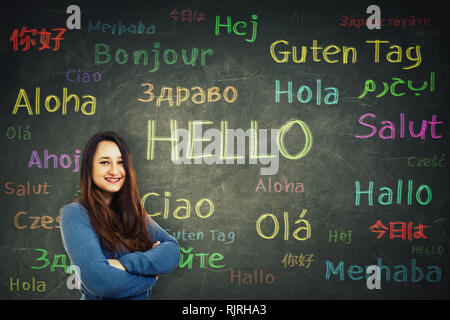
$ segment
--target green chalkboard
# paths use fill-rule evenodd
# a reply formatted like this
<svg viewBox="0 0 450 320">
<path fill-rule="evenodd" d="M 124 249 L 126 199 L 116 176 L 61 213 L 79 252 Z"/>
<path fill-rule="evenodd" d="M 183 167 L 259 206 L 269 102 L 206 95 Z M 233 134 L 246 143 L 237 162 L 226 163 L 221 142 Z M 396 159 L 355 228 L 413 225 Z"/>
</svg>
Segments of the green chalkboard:
<svg viewBox="0 0 450 320">
<path fill-rule="evenodd" d="M 62 245 L 59 224 L 60 209 L 79 195 L 79 160 L 88 137 L 98 131 L 114 130 L 130 145 L 136 169 L 139 190 L 145 209 L 161 226 L 180 241 L 181 262 L 171 275 L 160 278 L 152 293 L 152 299 L 450 299 L 449 256 L 448 119 L 450 67 L 447 21 L 436 6 L 377 1 L 381 19 L 376 19 L 376 11 L 366 12 L 371 2 L 193 1 L 77 1 L 80 15 L 68 9 L 70 1 L 15 1 L 1 6 L 0 83 L 0 141 L 3 153 L 1 168 L 0 299 L 80 299 L 79 291 L 68 286 L 70 260 Z M 372 265 L 378 266 L 381 278 L 377 284 L 372 275 L 366 268 Z"/>
</svg>

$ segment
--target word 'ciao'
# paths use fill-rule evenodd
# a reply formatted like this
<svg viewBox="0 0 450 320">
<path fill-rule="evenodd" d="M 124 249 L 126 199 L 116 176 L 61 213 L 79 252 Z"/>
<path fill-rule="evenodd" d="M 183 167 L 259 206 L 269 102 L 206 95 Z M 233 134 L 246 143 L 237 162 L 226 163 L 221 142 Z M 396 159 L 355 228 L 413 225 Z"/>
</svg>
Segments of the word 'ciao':
<svg viewBox="0 0 450 320">
<path fill-rule="evenodd" d="M 169 142 L 171 146 L 171 159 L 174 164 L 193 164 L 204 164 L 246 164 L 246 138 L 248 142 L 248 164 L 257 164 L 258 160 L 261 165 L 271 165 L 260 169 L 261 175 L 272 175 L 277 173 L 279 168 L 279 153 L 289 160 L 297 160 L 305 156 L 311 150 L 313 139 L 310 129 L 306 123 L 297 119 L 289 120 L 278 129 L 270 129 L 270 155 L 268 149 L 268 134 L 267 129 L 258 129 L 258 122 L 253 120 L 250 129 L 246 130 L 240 129 L 228 129 L 228 121 L 221 121 L 220 129 L 211 128 L 202 133 L 203 126 L 213 124 L 213 122 L 204 120 L 189 121 L 188 130 L 178 128 L 177 121 L 170 119 L 170 136 L 156 136 L 156 120 L 148 120 L 147 156 L 147 160 L 154 160 L 156 142 Z M 285 136 L 294 125 L 300 126 L 303 143 L 299 152 L 290 155 L 285 145 Z M 207 146 L 203 147 L 203 142 L 210 142 Z"/>
</svg>

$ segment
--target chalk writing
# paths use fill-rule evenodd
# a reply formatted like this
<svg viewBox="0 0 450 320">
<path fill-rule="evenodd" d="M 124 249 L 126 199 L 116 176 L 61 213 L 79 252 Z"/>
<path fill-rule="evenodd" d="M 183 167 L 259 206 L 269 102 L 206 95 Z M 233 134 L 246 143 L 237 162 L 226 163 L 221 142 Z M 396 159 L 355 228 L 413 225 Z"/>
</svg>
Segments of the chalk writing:
<svg viewBox="0 0 450 320">
<path fill-rule="evenodd" d="M 60 216 L 55 218 L 50 216 L 45 215 L 41 216 L 29 216 L 29 213 L 25 211 L 20 211 L 15 214 L 14 219 L 14 227 L 18 229 L 26 229 L 33 230 L 42 228 L 47 230 L 56 229 L 60 229 Z"/>
<path fill-rule="evenodd" d="M 26 108 L 28 115 L 33 115 L 33 111 L 25 89 L 21 88 L 18 94 L 12 113 L 13 115 L 17 114 L 19 108 Z M 67 115 L 67 105 L 73 98 L 75 103 L 74 108 L 75 113 L 80 111 L 80 99 L 77 94 L 72 94 L 68 95 L 67 88 L 63 88 L 62 102 L 62 106 L 61 110 L 63 115 Z M 89 95 L 83 95 L 81 98 L 89 100 L 84 102 L 81 106 L 81 112 L 85 115 L 91 115 L 95 114 L 96 108 L 96 97 Z M 46 111 L 52 113 L 58 111 L 61 105 L 61 101 L 59 97 L 55 95 L 50 95 L 46 97 L 44 106 Z M 35 111 L 34 115 L 39 115 L 41 110 L 40 109 L 41 102 L 40 99 L 40 87 L 35 87 Z"/>
<path fill-rule="evenodd" d="M 433 246 L 427 246 L 415 245 L 411 247 L 411 254 L 416 255 L 433 255 L 437 254 L 442 255 L 444 252 L 444 247 L 443 245 Z"/>
<path fill-rule="evenodd" d="M 330 59 L 329 56 L 341 53 L 342 50 L 342 63 L 347 64 L 349 60 L 349 56 L 351 53 L 351 63 L 355 64 L 357 60 L 357 51 L 355 47 L 342 46 L 342 48 L 335 45 L 329 45 L 324 48 L 318 45 L 318 40 L 312 40 L 313 44 L 309 48 L 311 52 L 313 62 L 321 62 L 322 60 L 319 56 L 320 52 L 324 61 L 328 63 L 338 63 L 340 59 Z M 297 53 L 298 47 L 296 46 L 291 46 L 286 52 L 286 46 L 288 46 L 289 42 L 285 40 L 276 40 L 271 44 L 269 49 L 272 59 L 278 63 L 288 63 L 291 58 L 293 63 L 305 63 L 307 59 L 308 48 L 305 46 L 301 46 L 300 59 Z M 411 46 L 406 49 L 406 57 L 410 62 L 414 62 L 414 64 L 403 67 L 403 69 L 411 69 L 419 66 L 422 61 L 420 46 L 416 45 L 417 46 Z M 403 50 L 401 46 L 397 45 L 390 45 L 389 47 L 390 51 L 386 54 L 386 61 L 393 63 L 401 63 L 403 58 L 402 54 Z M 380 63 L 380 44 L 387 44 L 391 41 L 377 40 L 366 40 L 365 42 L 369 44 L 374 44 L 374 63 Z M 415 49 L 415 55 L 413 53 Z"/>
<path fill-rule="evenodd" d="M 18 184 L 16 185 L 14 181 L 9 181 L 4 184 L 5 194 L 18 196 L 19 197 L 23 197 L 32 195 L 45 195 L 49 194 L 48 188 L 51 186 L 45 181 L 42 185 L 41 183 L 35 184 L 28 181 L 24 184 Z"/>
<path fill-rule="evenodd" d="M 313 261 L 314 254 L 305 254 L 301 253 L 298 255 L 293 255 L 293 254 L 289 252 L 290 253 L 286 253 L 281 261 L 285 269 L 295 267 L 308 269 L 311 265 L 314 260 Z"/>
<path fill-rule="evenodd" d="M 31 291 L 32 292 L 45 292 L 46 288 L 46 284 L 44 281 L 38 280 L 37 281 L 35 277 L 32 277 L 31 281 L 24 281 L 17 278 L 14 280 L 11 276 L 10 279 L 9 286 L 10 288 L 10 292 L 16 291 L 17 292 L 25 291 L 27 292 Z"/>
<path fill-rule="evenodd" d="M 381 275 L 385 281 L 390 281 L 392 274 L 392 279 L 396 282 L 405 282 L 409 281 L 415 283 L 425 280 L 432 283 L 441 281 L 442 271 L 438 266 L 427 266 L 425 271 L 416 264 L 416 259 L 411 259 L 410 274 L 410 278 L 408 281 L 408 265 L 398 265 L 391 267 L 383 264 L 382 258 L 377 258 L 377 265 L 381 271 Z M 344 261 L 339 261 L 338 265 L 335 268 L 332 261 L 326 260 L 326 272 L 325 279 L 329 280 L 331 278 L 331 274 L 338 275 L 340 281 L 345 281 L 345 270 Z M 367 266 L 364 268 L 358 265 L 349 265 L 347 275 L 350 280 L 362 280 L 369 276 L 369 274 L 363 271 L 367 270 Z"/>
<path fill-rule="evenodd" d="M 446 167 L 445 154 L 446 153 L 442 153 L 438 161 L 438 156 L 437 154 L 433 154 L 435 155 L 431 157 L 425 157 L 409 156 L 407 159 L 408 166 L 411 167 L 415 168 L 422 167 L 433 167 L 433 168 L 437 167 L 441 168 Z"/>
<path fill-rule="evenodd" d="M 348 230 L 347 232 L 338 232 L 338 230 L 329 230 L 329 238 L 328 242 L 330 243 L 334 240 L 335 243 L 339 241 L 337 240 L 341 241 L 346 244 L 351 244 L 352 240 L 352 230 Z"/>
<path fill-rule="evenodd" d="M 403 29 L 417 26 L 422 25 L 428 27 L 431 25 L 431 17 L 419 17 L 411 16 L 408 18 L 381 18 L 380 23 L 381 27 L 400 27 Z M 351 28 L 353 27 L 359 30 L 361 27 L 366 26 L 367 20 L 364 18 L 350 18 L 347 16 L 341 16 L 342 18 L 339 24 L 340 26 L 345 27 Z"/>
<path fill-rule="evenodd" d="M 118 23 L 113 24 L 103 23 L 99 20 L 94 24 L 90 19 L 88 22 L 88 35 L 92 32 L 99 31 L 103 33 L 111 33 L 112 35 L 133 34 L 138 34 L 151 35 L 155 34 L 156 30 L 156 26 L 153 24 L 147 26 L 143 24 L 140 19 L 137 24 L 123 24 L 121 20 L 119 19 Z"/>
<path fill-rule="evenodd" d="M 209 253 L 191 253 L 193 249 L 192 247 L 185 249 L 184 247 L 180 247 L 180 257 L 179 268 L 183 269 L 187 266 L 188 269 L 192 269 L 194 261 L 194 257 L 199 257 L 199 268 L 203 269 L 207 268 L 207 265 L 212 268 L 216 269 L 220 269 L 226 266 L 221 264 L 215 264 L 221 262 L 225 257 L 221 254 L 216 252 L 211 254 Z M 210 257 L 207 259 L 208 255 Z M 187 254 L 187 256 L 184 255 Z"/>
<path fill-rule="evenodd" d="M 279 131 L 276 129 L 271 129 L 271 154 L 268 154 L 267 137 L 267 132 L 263 129 L 258 129 L 258 122 L 252 120 L 250 124 L 251 128 L 244 132 L 242 128 L 234 130 L 228 129 L 228 121 L 221 121 L 221 130 L 213 129 L 206 130 L 204 136 L 202 134 L 202 125 L 214 123 L 206 120 L 189 121 L 189 130 L 182 129 L 178 129 L 177 120 L 170 120 L 170 136 L 163 137 L 155 135 L 155 120 L 148 120 L 147 149 L 147 160 L 153 160 L 155 152 L 155 141 L 170 142 L 172 148 L 171 155 L 172 162 L 176 164 L 192 164 L 191 160 L 193 159 L 195 164 L 202 164 L 204 162 L 208 164 L 224 164 L 223 160 L 226 160 L 226 164 L 234 164 L 237 159 L 237 164 L 245 164 L 246 146 L 245 136 L 250 141 L 249 150 L 249 164 L 257 164 L 257 159 L 263 165 L 268 164 L 272 165 L 267 168 L 261 168 L 261 175 L 272 175 L 278 172 L 279 152 L 286 158 L 292 160 L 296 160 L 305 156 L 311 149 L 313 140 L 311 132 L 307 124 L 300 120 L 295 119 L 287 122 L 280 127 Z M 299 125 L 303 132 L 302 138 L 306 141 L 303 147 L 298 153 L 293 155 L 288 152 L 284 144 L 285 136 L 293 125 Z M 237 150 L 236 154 L 229 154 L 229 150 L 234 150 L 234 142 L 237 138 Z M 207 141 L 211 141 L 214 136 L 214 140 L 202 152 L 203 142 Z M 258 144 L 259 134 L 261 138 Z M 180 151 L 182 154 L 180 158 Z"/>
<path fill-rule="evenodd" d="M 92 81 L 95 82 L 99 82 L 102 78 L 102 76 L 100 72 L 95 72 L 91 74 L 87 72 L 81 72 L 81 69 L 76 69 L 78 70 L 73 69 L 69 69 L 66 73 L 66 80 L 71 82 L 82 83 L 88 83 Z"/>
<path fill-rule="evenodd" d="M 209 218 L 213 215 L 214 211 L 214 204 L 212 200 L 205 198 L 203 198 L 196 202 L 195 207 L 195 212 L 198 217 L 204 219 Z M 183 198 L 179 198 L 174 201 L 182 205 L 178 205 L 172 213 L 173 217 L 177 219 L 186 219 L 190 218 L 191 214 L 191 201 Z M 164 194 L 164 210 L 162 214 L 164 219 L 168 219 L 170 211 L 170 199 L 173 193 L 166 191 Z M 142 204 L 146 209 L 146 201 L 150 196 L 155 197 L 160 197 L 160 194 L 153 192 L 149 192 L 144 195 L 141 199 Z M 152 212 L 147 210 L 149 216 L 153 217 L 161 215 L 161 212 Z M 154 208 L 154 205 L 151 206 Z"/>
<path fill-rule="evenodd" d="M 226 22 L 221 24 L 221 17 L 216 15 L 215 30 L 215 36 L 219 36 L 221 27 L 225 27 L 228 34 L 233 33 L 238 36 L 244 36 L 250 31 L 246 29 L 248 25 L 245 21 L 238 21 L 233 24 L 230 16 L 226 16 Z M 252 25 L 251 30 L 251 36 L 244 40 L 251 43 L 255 41 L 257 34 L 257 25 L 258 25 L 257 21 L 258 16 L 254 14 L 251 17 L 250 24 Z"/>
<path fill-rule="evenodd" d="M 195 232 L 189 232 L 184 229 L 176 231 L 173 231 L 169 229 L 166 229 L 166 232 L 170 234 L 173 237 L 178 240 L 187 241 L 198 241 L 205 240 L 205 234 L 203 231 Z M 209 230 L 209 235 L 207 232 L 206 240 L 210 241 L 214 241 L 221 242 L 224 244 L 230 244 L 234 243 L 235 239 L 235 232 L 231 231 L 227 233 L 223 231 L 215 229 Z"/>
<path fill-rule="evenodd" d="M 206 102 L 210 103 L 219 101 L 223 98 L 224 101 L 228 103 L 233 103 L 237 100 L 238 92 L 236 88 L 232 86 L 227 86 L 222 90 L 218 87 L 207 88 L 206 91 L 200 86 L 191 87 L 190 89 L 178 86 L 175 89 L 171 87 L 162 87 L 159 95 L 156 101 L 156 106 L 159 107 L 163 101 L 166 101 L 170 107 L 174 107 L 174 99 L 173 95 L 175 90 L 176 106 L 180 106 L 181 103 L 189 100 L 196 104 L 202 104 Z M 153 101 L 156 95 L 152 92 L 154 88 L 153 83 L 142 83 L 141 86 L 148 88 L 143 93 L 149 96 L 146 98 L 138 98 L 137 100 L 145 103 Z"/>
<path fill-rule="evenodd" d="M 49 154 L 48 149 L 44 149 L 44 156 L 43 161 L 44 165 L 43 166 L 40 157 L 38 151 L 34 150 L 32 151 L 28 165 L 28 168 L 31 168 L 36 165 L 40 169 L 44 168 L 45 169 L 49 169 L 49 159 L 53 160 L 53 168 L 58 168 L 58 162 L 62 169 L 69 169 L 72 165 L 72 161 L 71 157 L 67 154 L 61 154 L 58 161 L 58 156 L 55 154 Z M 79 161 L 81 150 L 76 149 L 73 157 L 74 159 L 74 168 L 71 172 L 79 172 L 80 166 L 80 161 Z"/>
<path fill-rule="evenodd" d="M 313 12 L 309 12 L 301 11 L 300 14 L 295 10 L 294 10 L 291 17 L 291 23 L 294 24 L 316 25 L 320 25 L 322 20 L 321 19 L 321 11 L 319 10 L 318 9 L 317 13 Z"/>
<path fill-rule="evenodd" d="M 110 47 L 103 43 L 96 43 L 94 47 L 95 49 L 95 65 L 107 64 L 112 61 L 112 56 Z M 190 51 L 190 55 L 188 58 L 188 49 L 181 49 L 181 60 L 185 65 L 196 66 L 197 61 L 199 54 L 199 48 L 192 48 Z M 149 52 L 145 50 L 133 50 L 132 53 L 134 66 L 142 63 L 145 66 L 149 64 Z M 175 49 L 166 49 L 162 52 L 164 64 L 172 65 L 178 62 L 179 54 Z M 159 69 L 160 63 L 160 54 L 161 42 L 154 42 L 153 45 L 154 49 L 152 50 L 153 56 L 153 68 L 148 71 L 150 72 L 155 72 Z M 126 49 L 120 48 L 115 51 L 113 61 L 123 66 L 129 62 L 129 54 Z M 203 66 L 206 64 L 206 56 L 211 55 L 214 53 L 213 49 L 200 49 L 200 65 Z"/>
<path fill-rule="evenodd" d="M 261 215 L 258 219 L 256 223 L 256 229 L 258 234 L 261 238 L 270 240 L 276 238 L 278 234 L 280 228 L 280 224 L 278 219 L 276 215 L 270 213 L 266 213 Z M 301 241 L 308 240 L 311 236 L 311 226 L 308 220 L 304 219 L 307 212 L 304 208 L 299 215 L 299 219 L 295 220 L 295 224 L 303 224 L 303 226 L 297 228 L 293 231 L 292 236 L 297 240 Z M 284 232 L 283 239 L 287 241 L 289 238 L 290 232 L 289 213 L 285 211 L 283 214 Z M 263 230 L 262 223 L 269 218 L 273 221 L 273 230 L 272 234 L 268 235 Z M 302 231 L 302 235 L 298 234 Z"/>
<path fill-rule="evenodd" d="M 411 46 L 407 48 L 405 53 L 407 58 L 410 62 L 416 62 L 409 66 L 403 67 L 403 69 L 411 69 L 417 67 L 421 64 L 422 60 L 421 51 L 420 52 L 421 45 L 414 45 L 416 46 Z M 386 60 L 391 63 L 401 63 L 403 56 L 402 54 L 403 50 L 400 45 L 390 45 L 389 47 L 390 51 L 386 54 Z M 391 41 L 377 40 L 366 40 L 365 42 L 370 44 L 374 44 L 374 63 L 380 63 L 380 44 L 389 44 Z M 415 55 L 411 54 L 415 51 Z"/>
<path fill-rule="evenodd" d="M 339 59 L 330 59 L 329 56 L 337 54 L 342 51 L 342 63 L 347 65 L 350 53 L 351 55 L 351 61 L 353 65 L 357 60 L 357 52 L 356 48 L 344 46 L 341 48 L 335 45 L 329 45 L 324 48 L 319 46 L 317 40 L 313 40 L 313 44 L 310 48 L 313 61 L 318 62 L 323 61 L 317 56 L 321 51 L 323 60 L 328 63 L 337 63 Z M 270 46 L 270 53 L 273 60 L 278 63 L 285 63 L 289 62 L 290 56 L 293 63 L 305 63 L 307 59 L 307 54 L 308 50 L 306 46 L 301 46 L 300 59 L 297 54 L 298 46 L 293 46 L 287 51 L 280 51 L 280 46 L 282 50 L 286 50 L 286 46 L 288 46 L 289 42 L 285 40 L 275 40 Z"/>
<path fill-rule="evenodd" d="M 30 126 L 29 124 L 25 126 L 23 130 L 21 125 L 17 126 L 18 127 L 12 126 L 8 127 L 6 133 L 6 137 L 10 140 L 15 140 L 17 137 L 17 140 L 31 140 L 31 135 Z"/>
<path fill-rule="evenodd" d="M 407 92 L 397 92 L 396 86 L 407 83 L 408 89 L 412 91 L 415 96 L 419 96 L 423 93 L 421 91 L 425 90 L 429 85 L 429 91 L 434 93 L 435 89 L 435 73 L 431 71 L 430 78 L 430 82 L 426 81 L 423 82 L 422 86 L 418 87 L 414 87 L 411 80 L 406 81 L 396 77 L 393 77 L 394 82 L 390 85 L 386 82 L 383 82 L 383 89 L 380 93 L 375 96 L 377 98 L 385 96 L 388 91 L 389 91 L 391 95 L 396 97 L 405 95 Z M 362 94 L 358 98 L 360 99 L 366 96 L 370 92 L 376 92 L 376 86 L 375 81 L 371 80 L 366 80 L 364 90 Z"/>
<path fill-rule="evenodd" d="M 264 183 L 263 178 L 260 178 L 255 190 L 255 192 L 260 192 L 258 191 L 266 192 L 270 192 L 268 193 L 274 192 L 278 193 L 282 192 L 299 193 L 303 193 L 304 191 L 304 184 L 300 182 L 288 182 L 287 178 L 284 179 L 284 184 L 281 182 L 277 181 L 273 183 L 271 177 L 269 177 L 267 183 L 267 189 Z"/>
<path fill-rule="evenodd" d="M 403 240 L 408 239 L 410 242 L 414 239 L 427 239 L 427 237 L 424 233 L 424 229 L 429 227 L 419 223 L 417 226 L 413 227 L 413 222 L 411 221 L 407 223 L 400 221 L 393 222 L 389 222 L 389 228 L 384 225 L 381 220 L 377 220 L 375 224 L 370 227 L 371 232 L 378 233 L 377 238 L 378 239 L 382 238 L 389 229 L 389 239 L 399 238 Z M 414 232 L 412 231 L 417 230 Z"/>
<path fill-rule="evenodd" d="M 364 122 L 365 119 L 369 117 L 372 118 L 376 118 L 376 114 L 368 113 L 364 114 L 359 118 L 358 123 L 366 127 L 371 128 L 371 133 L 364 135 L 355 135 L 356 138 L 363 139 L 370 138 L 376 135 L 377 131 L 378 131 L 378 136 L 382 139 L 396 139 L 396 125 L 392 121 L 386 120 L 380 122 L 381 125 L 384 125 L 378 130 L 378 129 L 377 126 Z M 416 134 L 414 127 L 414 121 L 412 120 L 409 121 L 409 133 L 410 137 L 415 138 L 420 138 L 421 140 L 425 140 L 427 133 L 427 128 L 430 124 L 430 134 L 432 139 L 439 139 L 443 137 L 442 135 L 436 135 L 436 126 L 445 123 L 441 121 L 437 121 L 437 114 L 432 114 L 431 121 L 423 120 L 421 122 L 420 131 Z M 405 138 L 405 114 L 400 112 L 399 135 L 400 138 Z"/>
<path fill-rule="evenodd" d="M 367 195 L 368 206 L 373 206 L 373 190 L 374 182 L 369 180 L 369 188 L 365 191 L 361 191 L 360 182 L 355 180 L 355 206 L 360 206 L 360 199 L 363 194 Z M 415 194 L 415 198 L 416 202 L 423 206 L 427 205 L 431 202 L 432 198 L 432 190 L 428 185 L 422 184 L 417 189 Z M 380 193 L 377 200 L 380 205 L 392 205 L 393 203 L 394 188 L 390 188 L 386 186 L 379 188 Z M 399 179 L 397 182 L 397 189 L 396 204 L 402 205 L 403 201 L 403 180 Z M 409 179 L 408 181 L 407 194 L 407 205 L 412 205 L 413 201 L 413 180 Z M 423 192 L 426 196 L 427 199 L 423 200 Z"/>
<path fill-rule="evenodd" d="M 235 280 L 237 285 L 262 285 L 267 284 L 269 285 L 275 283 L 275 278 L 272 273 L 264 274 L 264 269 L 253 269 L 253 273 L 247 272 L 241 274 L 241 270 L 237 270 L 231 269 L 230 272 L 230 283 L 233 284 Z"/>
<path fill-rule="evenodd" d="M 280 94 L 287 94 L 288 103 L 293 103 L 292 86 L 292 82 L 288 81 L 288 90 L 280 90 L 280 81 L 275 79 L 275 102 L 278 103 L 280 102 Z M 296 95 L 297 99 L 301 103 L 307 103 L 311 102 L 313 95 L 312 89 L 309 86 L 303 85 L 299 87 Z M 337 88 L 331 87 L 327 87 L 323 89 L 331 91 L 324 96 L 323 102 L 328 105 L 336 104 L 338 103 L 339 91 Z M 322 101 L 322 84 L 321 79 L 316 79 L 316 97 L 315 101 L 316 105 L 321 105 Z"/>
<path fill-rule="evenodd" d="M 30 29 L 26 26 L 23 26 L 19 33 L 19 29 L 14 29 L 10 37 L 10 42 L 12 42 L 14 51 L 18 51 L 20 46 L 22 51 L 28 51 L 32 47 L 37 47 L 37 41 L 36 37 L 40 38 L 39 39 L 40 45 L 37 49 L 37 51 L 42 51 L 46 49 L 50 50 L 55 51 L 59 50 L 61 41 L 64 40 L 63 35 L 67 30 L 66 28 L 52 28 L 50 32 L 45 28 L 41 28 L 41 30 L 35 29 Z M 52 40 L 54 43 L 50 43 Z"/>
<path fill-rule="evenodd" d="M 205 21 L 206 20 L 205 15 L 205 13 L 198 12 L 197 10 L 183 9 L 179 13 L 177 9 L 173 9 L 170 13 L 169 15 L 174 21 L 178 21 L 178 20 L 183 23 L 186 22 L 188 23 Z"/>
<path fill-rule="evenodd" d="M 62 268 L 65 270 L 62 272 L 66 273 L 69 266 L 68 264 L 67 266 L 67 255 L 65 254 L 54 254 L 52 263 L 50 267 L 50 271 L 53 272 L 55 271 L 55 268 Z M 48 253 L 48 251 L 44 249 L 38 248 L 37 247 L 34 251 L 42 253 L 39 257 L 35 259 L 40 265 L 35 266 L 31 266 L 31 270 L 32 269 L 42 270 L 50 265 L 50 260 L 46 258 Z M 61 262 L 59 261 L 61 258 Z"/>
</svg>

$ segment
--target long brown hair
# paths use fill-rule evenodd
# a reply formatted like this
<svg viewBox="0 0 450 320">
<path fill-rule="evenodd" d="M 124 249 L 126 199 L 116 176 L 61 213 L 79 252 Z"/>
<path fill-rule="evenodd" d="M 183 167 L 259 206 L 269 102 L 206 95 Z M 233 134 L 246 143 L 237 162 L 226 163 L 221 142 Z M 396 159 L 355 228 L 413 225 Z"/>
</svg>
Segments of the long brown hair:
<svg viewBox="0 0 450 320">
<path fill-rule="evenodd" d="M 83 152 L 80 176 L 80 183 L 81 195 L 77 200 L 84 206 L 89 213 L 92 225 L 98 236 L 103 247 L 114 255 L 119 253 L 126 247 L 130 252 L 141 251 L 146 251 L 152 248 L 153 242 L 147 229 L 148 223 L 153 223 L 147 214 L 141 203 L 136 181 L 136 176 L 131 154 L 128 147 L 122 138 L 112 131 L 97 132 L 89 139 Z M 94 184 L 92 177 L 92 171 L 94 155 L 98 145 L 102 141 L 111 141 L 116 143 L 121 153 L 126 176 L 122 187 L 119 191 L 115 193 L 109 206 L 105 202 L 102 191 Z"/>
</svg>

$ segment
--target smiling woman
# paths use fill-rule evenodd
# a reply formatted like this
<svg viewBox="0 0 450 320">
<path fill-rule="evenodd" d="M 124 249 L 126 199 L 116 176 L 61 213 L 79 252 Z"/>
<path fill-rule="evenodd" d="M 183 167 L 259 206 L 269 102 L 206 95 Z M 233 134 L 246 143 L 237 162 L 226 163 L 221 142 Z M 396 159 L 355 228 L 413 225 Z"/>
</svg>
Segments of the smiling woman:
<svg viewBox="0 0 450 320">
<path fill-rule="evenodd" d="M 73 265 L 78 267 L 80 274 L 82 299 L 149 299 L 152 288 L 159 276 L 170 273 L 178 264 L 180 256 L 178 242 L 164 231 L 159 225 L 150 218 L 141 203 L 131 154 L 125 142 L 114 132 L 101 132 L 92 136 L 87 143 L 83 153 L 80 184 L 81 196 L 63 208 L 60 220 L 60 226 L 63 243 Z"/>
<path fill-rule="evenodd" d="M 95 185 L 102 190 L 108 204 L 110 203 L 114 193 L 120 190 L 124 183 L 126 175 L 121 153 L 116 143 L 112 141 L 105 141 L 100 142 L 97 147 L 96 153 L 94 155 L 94 161 L 92 167 L 92 178 Z"/>
</svg>

